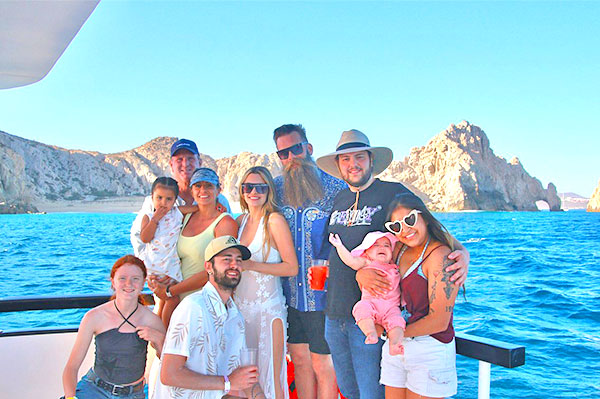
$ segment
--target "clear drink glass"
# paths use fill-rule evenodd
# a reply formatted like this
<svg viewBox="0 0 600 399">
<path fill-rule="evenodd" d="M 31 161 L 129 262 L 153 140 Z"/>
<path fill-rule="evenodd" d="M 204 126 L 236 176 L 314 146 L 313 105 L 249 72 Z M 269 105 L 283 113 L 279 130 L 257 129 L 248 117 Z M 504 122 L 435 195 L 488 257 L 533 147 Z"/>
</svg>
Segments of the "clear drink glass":
<svg viewBox="0 0 600 399">
<path fill-rule="evenodd" d="M 253 366 L 257 365 L 257 359 L 258 349 L 254 348 L 243 348 L 241 352 L 241 358 L 240 356 L 241 366 Z"/>
</svg>

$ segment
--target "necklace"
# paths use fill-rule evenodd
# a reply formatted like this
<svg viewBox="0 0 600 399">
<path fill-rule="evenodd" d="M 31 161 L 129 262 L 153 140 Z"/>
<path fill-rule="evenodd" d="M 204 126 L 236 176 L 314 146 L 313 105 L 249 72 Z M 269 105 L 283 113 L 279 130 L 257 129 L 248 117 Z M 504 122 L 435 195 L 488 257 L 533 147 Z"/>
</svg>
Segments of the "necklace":
<svg viewBox="0 0 600 399">
<path fill-rule="evenodd" d="M 357 212 L 359 197 L 360 191 L 356 191 L 356 193 L 355 202 L 347 209 L 348 215 L 348 219 L 347 226 L 353 226 L 355 221 L 358 216 L 358 212 Z"/>
</svg>

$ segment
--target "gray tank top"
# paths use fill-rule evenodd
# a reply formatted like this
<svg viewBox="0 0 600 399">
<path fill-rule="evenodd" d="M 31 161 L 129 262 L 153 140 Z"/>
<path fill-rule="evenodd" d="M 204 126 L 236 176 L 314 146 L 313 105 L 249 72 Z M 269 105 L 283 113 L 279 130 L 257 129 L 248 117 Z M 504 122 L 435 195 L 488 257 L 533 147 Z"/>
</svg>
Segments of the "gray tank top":
<svg viewBox="0 0 600 399">
<path fill-rule="evenodd" d="M 147 348 L 148 342 L 140 338 L 136 332 L 128 333 L 122 333 L 117 331 L 126 323 L 136 328 L 128 319 L 136 312 L 138 307 L 127 317 L 120 312 L 115 303 L 115 307 L 124 320 L 117 328 L 111 329 L 101 333 L 95 337 L 95 348 L 96 346 L 94 371 L 97 376 L 106 381 L 111 383 L 120 385 L 133 383 L 141 378 L 144 374 L 146 362 Z"/>
</svg>

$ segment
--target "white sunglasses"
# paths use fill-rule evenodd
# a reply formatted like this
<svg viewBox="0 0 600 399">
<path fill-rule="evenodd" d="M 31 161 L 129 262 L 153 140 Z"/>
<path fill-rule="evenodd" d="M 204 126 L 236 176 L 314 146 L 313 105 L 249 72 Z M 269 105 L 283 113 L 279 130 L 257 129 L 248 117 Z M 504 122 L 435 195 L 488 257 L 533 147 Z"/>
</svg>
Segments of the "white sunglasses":
<svg viewBox="0 0 600 399">
<path fill-rule="evenodd" d="M 410 213 L 400 220 L 390 221 L 385 223 L 385 228 L 392 233 L 396 234 L 400 234 L 402 231 L 402 222 L 408 227 L 414 227 L 417 223 L 418 219 L 418 215 L 422 212 L 416 209 L 413 209 Z"/>
</svg>

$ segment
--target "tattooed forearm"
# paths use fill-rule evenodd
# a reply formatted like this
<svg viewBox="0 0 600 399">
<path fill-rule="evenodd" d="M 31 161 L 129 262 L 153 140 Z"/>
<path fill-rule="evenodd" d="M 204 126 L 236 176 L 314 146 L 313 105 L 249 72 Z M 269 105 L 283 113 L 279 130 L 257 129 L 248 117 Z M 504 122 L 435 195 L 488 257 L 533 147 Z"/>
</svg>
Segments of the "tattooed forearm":
<svg viewBox="0 0 600 399">
<path fill-rule="evenodd" d="M 436 297 L 437 280 L 435 280 L 432 286 L 431 290 L 431 294 L 429 299 L 429 303 L 432 304 L 434 301 Z"/>
<path fill-rule="evenodd" d="M 264 399 L 265 397 L 264 393 L 263 393 L 261 388 L 259 384 L 257 383 L 251 387 L 251 393 L 250 398 L 253 399 Z"/>
<path fill-rule="evenodd" d="M 450 277 L 455 273 L 455 271 L 447 272 L 446 268 L 456 262 L 447 258 L 443 260 L 442 271 L 443 275 L 442 280 L 445 284 L 443 289 L 447 299 L 450 299 L 455 288 L 454 283 L 450 281 Z"/>
</svg>

